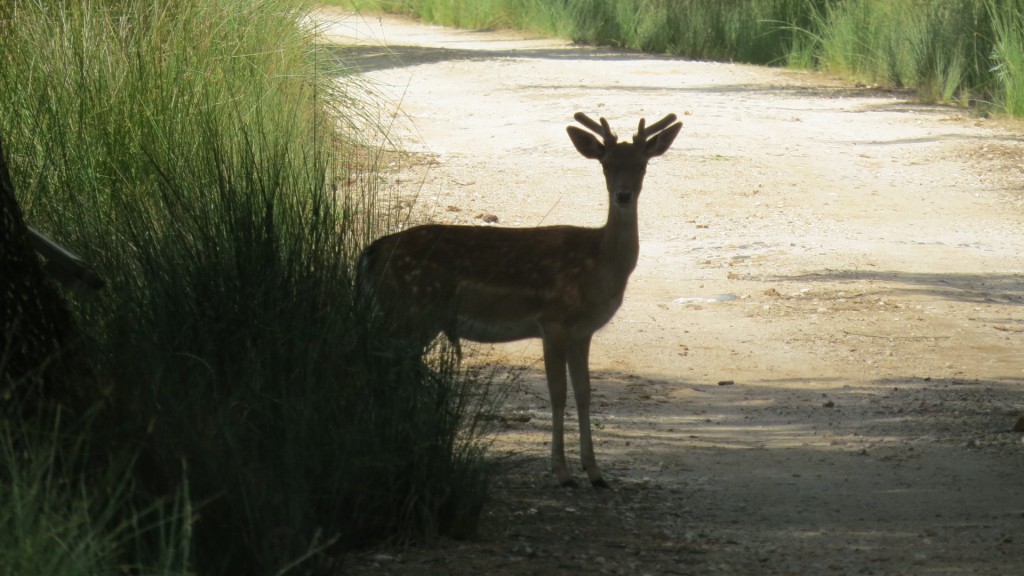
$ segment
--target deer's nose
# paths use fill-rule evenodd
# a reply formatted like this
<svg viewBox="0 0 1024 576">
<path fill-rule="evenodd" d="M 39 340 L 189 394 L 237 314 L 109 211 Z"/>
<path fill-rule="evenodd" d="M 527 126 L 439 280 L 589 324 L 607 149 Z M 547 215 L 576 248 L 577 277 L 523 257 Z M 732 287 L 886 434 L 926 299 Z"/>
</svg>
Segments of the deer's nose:
<svg viewBox="0 0 1024 576">
<path fill-rule="evenodd" d="M 630 190 L 620 190 L 615 193 L 615 199 L 618 204 L 623 205 L 629 204 L 632 200 L 635 194 Z"/>
</svg>

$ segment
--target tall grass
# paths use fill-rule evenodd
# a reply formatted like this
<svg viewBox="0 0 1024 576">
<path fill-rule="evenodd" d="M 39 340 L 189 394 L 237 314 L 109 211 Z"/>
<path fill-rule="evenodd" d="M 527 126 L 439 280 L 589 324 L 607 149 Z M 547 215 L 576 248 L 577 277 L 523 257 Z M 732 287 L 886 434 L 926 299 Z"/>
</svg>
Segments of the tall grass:
<svg viewBox="0 0 1024 576">
<path fill-rule="evenodd" d="M 1006 112 L 1014 116 L 1024 116 L 1024 2 L 1008 0 L 992 0 L 988 5 L 990 17 L 993 25 L 992 72 L 997 80 L 998 92 L 997 98 Z"/>
<path fill-rule="evenodd" d="M 364 10 L 382 10 L 413 15 L 433 22 L 466 27 L 510 26 L 565 37 L 584 43 L 620 46 L 693 58 L 822 69 L 863 82 L 916 89 L 923 100 L 992 106 L 1014 115 L 1024 114 L 1021 98 L 1024 24 L 1021 20 L 1024 4 L 1021 0 L 660 0 L 566 0 L 559 2 L 536 0 L 332 0 L 336 3 Z"/>
<path fill-rule="evenodd" d="M 797 60 L 814 67 L 867 82 L 900 87 L 914 87 L 924 100 L 946 102 L 988 97 L 991 81 L 988 64 L 991 47 L 991 24 L 984 1 L 978 0 L 952 0 L 925 2 L 890 2 L 879 0 L 861 0 L 857 2 L 832 3 L 813 13 L 812 27 L 800 31 L 812 41 L 805 43 Z"/>
<path fill-rule="evenodd" d="M 67 399 L 62 409 L 75 419 L 97 413 L 81 431 L 108 458 L 130 462 L 130 481 L 117 490 L 101 479 L 87 496 L 93 506 L 115 507 L 119 522 L 155 502 L 179 499 L 186 484 L 195 508 L 194 524 L 167 520 L 192 535 L 190 565 L 202 573 L 299 573 L 327 567 L 335 550 L 388 538 L 433 534 L 466 535 L 473 531 L 486 491 L 486 474 L 474 414 L 487 403 L 443 349 L 429 363 L 397 363 L 381 354 L 369 321 L 354 304 L 352 270 L 359 247 L 379 230 L 374 170 L 381 134 L 368 132 L 360 116 L 374 116 L 346 95 L 355 79 L 325 63 L 315 44 L 315 33 L 294 0 L 165 0 L 13 0 L 0 9 L 0 129 L 26 219 L 93 263 L 109 285 L 98 299 L 73 305 L 90 371 L 76 384 L 83 398 Z M 121 547 L 129 563 L 158 564 L 161 538 L 142 530 L 133 545 Z"/>
<path fill-rule="evenodd" d="M 90 464 L 91 457 L 98 451 L 89 445 L 90 435 L 62 422 L 58 413 L 51 422 L 45 419 L 29 423 L 6 418 L 0 425 L 0 510 L 0 575 L 80 575 L 109 574 L 143 567 L 125 563 L 124 550 L 148 541 L 158 543 L 154 550 L 134 550 L 133 557 L 147 557 L 146 573 L 157 575 L 188 574 L 190 546 L 187 522 L 190 512 L 185 488 L 167 501 L 156 501 L 143 510 L 123 506 L 122 499 L 129 496 L 132 476 L 130 460 L 108 462 L 101 470 Z M 103 497 L 97 497 L 98 488 L 106 491 Z"/>
<path fill-rule="evenodd" d="M 711 59 L 734 60 L 766 64 L 781 62 L 794 34 L 792 27 L 780 26 L 780 21 L 802 26 L 809 22 L 809 13 L 828 0 L 731 0 L 720 2 L 697 0 L 567 0 L 556 2 L 541 0 L 488 0 L 481 2 L 465 0 L 328 0 L 328 2 L 361 10 L 380 10 L 411 15 L 433 22 L 456 26 L 476 28 L 502 27 L 523 29 L 570 38 L 581 43 L 618 46 Z"/>
</svg>

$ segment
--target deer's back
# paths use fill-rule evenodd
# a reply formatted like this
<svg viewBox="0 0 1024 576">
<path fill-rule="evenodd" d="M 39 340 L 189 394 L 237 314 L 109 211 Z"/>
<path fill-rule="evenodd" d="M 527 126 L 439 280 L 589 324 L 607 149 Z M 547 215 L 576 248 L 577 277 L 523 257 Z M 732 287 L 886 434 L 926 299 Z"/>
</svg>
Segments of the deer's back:
<svg viewBox="0 0 1024 576">
<path fill-rule="evenodd" d="M 576 330 L 592 332 L 607 322 L 620 305 L 627 278 L 610 272 L 601 256 L 603 229 L 559 226 L 526 229 L 461 226 L 424 225 L 378 239 L 365 250 L 359 263 L 362 289 L 371 293 L 380 311 L 397 323 L 417 322 L 435 333 L 440 331 L 477 341 L 504 341 L 539 336 L 544 323 L 558 323 Z"/>
</svg>

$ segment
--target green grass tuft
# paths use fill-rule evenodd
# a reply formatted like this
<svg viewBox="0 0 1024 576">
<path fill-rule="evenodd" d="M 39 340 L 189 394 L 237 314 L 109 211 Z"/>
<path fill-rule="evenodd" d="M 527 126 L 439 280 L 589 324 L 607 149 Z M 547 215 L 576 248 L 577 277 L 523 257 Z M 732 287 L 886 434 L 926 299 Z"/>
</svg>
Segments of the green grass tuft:
<svg viewBox="0 0 1024 576">
<path fill-rule="evenodd" d="M 66 399 L 64 409 L 74 421 L 94 413 L 69 442 L 89 443 L 92 457 L 127 462 L 116 477 L 95 479 L 83 488 L 83 500 L 108 512 L 103 521 L 68 527 L 73 545 L 101 549 L 114 537 L 120 563 L 161 567 L 170 556 L 179 568 L 207 574 L 272 573 L 287 567 L 294 574 L 326 568 L 337 551 L 385 539 L 472 534 L 486 494 L 487 474 L 475 414 L 488 406 L 486 387 L 458 371 L 450 352 L 399 370 L 377 354 L 371 325 L 354 304 L 352 271 L 359 248 L 389 224 L 374 208 L 381 202 L 375 172 L 385 134 L 366 120 L 375 114 L 349 95 L 364 89 L 316 46 L 316 33 L 293 0 L 167 0 L 16 0 L 0 9 L 0 93 L 0 128 L 18 196 L 28 221 L 93 264 L 108 283 L 98 299 L 72 302 L 89 374 L 74 384 L 85 399 Z M 140 530 L 123 543 L 117 528 L 161 502 L 160 530 Z M 25 494 L 17 479 L 3 478 L 12 506 Z M 0 549 L 0 558 L 28 553 L 13 540 Z M 48 488 L 41 505 L 67 497 Z M 25 444 L 26 458 L 37 459 L 35 444 Z M 188 558 L 171 553 L 184 545 Z"/>
<path fill-rule="evenodd" d="M 1015 116 L 1024 116 L 1024 2 L 1008 0 L 991 0 L 986 4 L 993 23 L 992 67 L 991 71 L 998 80 L 999 93 L 997 101 L 1006 113 Z"/>
</svg>

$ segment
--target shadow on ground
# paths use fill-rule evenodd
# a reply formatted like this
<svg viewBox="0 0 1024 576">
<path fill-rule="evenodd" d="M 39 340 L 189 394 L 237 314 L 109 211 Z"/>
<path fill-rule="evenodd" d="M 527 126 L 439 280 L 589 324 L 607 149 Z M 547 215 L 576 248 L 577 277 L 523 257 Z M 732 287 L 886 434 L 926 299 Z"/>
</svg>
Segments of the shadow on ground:
<svg viewBox="0 0 1024 576">
<path fill-rule="evenodd" d="M 862 281 L 878 282 L 880 292 L 907 295 L 916 295 L 967 303 L 990 303 L 1024 305 L 1024 275 L 1011 273 L 973 274 L 937 274 L 894 271 L 854 270 L 826 270 L 804 274 L 770 277 L 771 281 L 807 283 L 821 282 L 828 283 Z"/>
<path fill-rule="evenodd" d="M 1024 491 L 1019 477 L 1024 467 L 1022 434 L 1010 431 L 1015 417 L 1024 412 L 1024 380 L 1008 378 L 996 381 L 930 380 L 910 377 L 881 380 L 855 387 L 835 378 L 784 380 L 745 385 L 707 386 L 607 372 L 595 374 L 597 441 L 599 458 L 612 480 L 612 490 L 559 488 L 547 472 L 549 419 L 540 371 L 520 368 L 517 414 L 531 414 L 507 420 L 496 435 L 494 450 L 497 471 L 481 534 L 471 542 L 445 542 L 355 561 L 354 574 L 595 574 L 983 574 L 1012 573 L 1024 553 Z"/>
<path fill-rule="evenodd" d="M 506 573 L 586 573 L 598 566 L 608 573 L 865 574 L 910 574 L 998 573 L 1013 569 L 1024 550 L 1024 491 L 1019 477 L 1024 467 L 1024 435 L 1011 429 L 1024 410 L 1024 382 L 1020 377 L 986 381 L 892 378 L 857 386 L 827 378 L 712 387 L 605 373 L 595 375 L 597 453 L 615 487 L 611 491 L 558 489 L 546 471 L 549 415 L 533 393 L 519 409 L 533 412 L 530 421 L 505 424 L 495 443 L 500 465 L 491 506 L 476 551 L 484 557 L 480 567 L 501 557 L 516 568 Z M 525 371 L 522 378 L 528 387 L 544 386 L 539 372 Z"/>
</svg>

